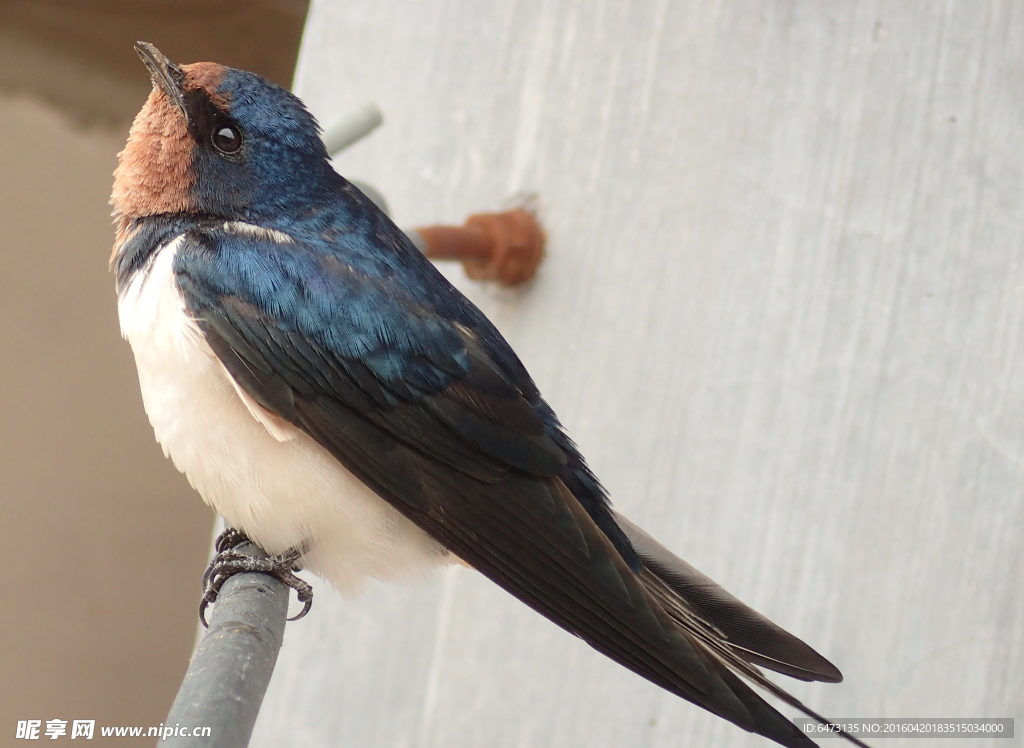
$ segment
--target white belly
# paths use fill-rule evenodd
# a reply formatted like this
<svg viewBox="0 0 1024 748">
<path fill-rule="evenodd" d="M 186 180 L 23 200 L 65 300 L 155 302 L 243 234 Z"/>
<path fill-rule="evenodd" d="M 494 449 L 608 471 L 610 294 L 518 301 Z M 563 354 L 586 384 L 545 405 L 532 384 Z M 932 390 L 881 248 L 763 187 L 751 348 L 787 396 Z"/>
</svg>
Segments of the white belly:
<svg viewBox="0 0 1024 748">
<path fill-rule="evenodd" d="M 269 416 L 241 394 L 195 324 L 187 315 L 172 272 L 174 257 L 181 237 L 159 249 L 147 270 L 140 271 L 118 297 L 121 334 L 130 342 L 136 359 L 144 405 L 160 445 L 205 501 L 272 555 L 306 543 L 310 544 L 303 563 L 345 592 L 355 591 L 368 576 L 380 579 L 408 578 L 436 565 L 454 560 L 422 531 L 375 494 L 305 433 Z"/>
</svg>

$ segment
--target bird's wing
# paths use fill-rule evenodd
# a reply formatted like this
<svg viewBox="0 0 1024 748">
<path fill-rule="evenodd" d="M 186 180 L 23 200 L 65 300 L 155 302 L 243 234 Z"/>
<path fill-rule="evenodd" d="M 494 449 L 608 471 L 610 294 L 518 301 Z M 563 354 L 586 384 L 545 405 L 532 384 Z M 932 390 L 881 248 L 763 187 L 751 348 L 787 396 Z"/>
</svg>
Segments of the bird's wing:
<svg viewBox="0 0 1024 748">
<path fill-rule="evenodd" d="M 478 331 L 445 315 L 379 266 L 370 269 L 300 241 L 282 245 L 210 232 L 189 233 L 175 257 L 176 279 L 189 311 L 238 385 L 263 407 L 307 432 L 377 493 L 451 551 L 531 607 L 641 676 L 745 728 L 789 746 L 815 745 L 736 676 L 748 664 L 740 658 L 729 659 L 708 644 L 710 627 L 699 616 L 681 625 L 673 590 L 660 588 L 649 570 L 635 573 L 559 476 L 567 459 L 524 391 L 478 341 Z"/>
</svg>

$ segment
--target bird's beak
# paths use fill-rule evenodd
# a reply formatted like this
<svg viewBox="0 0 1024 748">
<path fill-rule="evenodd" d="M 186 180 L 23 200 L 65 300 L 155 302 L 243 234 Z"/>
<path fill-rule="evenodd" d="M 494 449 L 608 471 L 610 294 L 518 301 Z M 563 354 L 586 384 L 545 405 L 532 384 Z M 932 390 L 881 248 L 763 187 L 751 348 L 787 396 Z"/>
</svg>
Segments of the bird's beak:
<svg viewBox="0 0 1024 748">
<path fill-rule="evenodd" d="M 183 96 L 182 89 L 185 74 L 181 67 L 167 59 L 154 45 L 139 40 L 135 45 L 135 50 L 149 71 L 154 87 L 158 85 L 180 109 L 187 123 L 189 119 Z"/>
</svg>

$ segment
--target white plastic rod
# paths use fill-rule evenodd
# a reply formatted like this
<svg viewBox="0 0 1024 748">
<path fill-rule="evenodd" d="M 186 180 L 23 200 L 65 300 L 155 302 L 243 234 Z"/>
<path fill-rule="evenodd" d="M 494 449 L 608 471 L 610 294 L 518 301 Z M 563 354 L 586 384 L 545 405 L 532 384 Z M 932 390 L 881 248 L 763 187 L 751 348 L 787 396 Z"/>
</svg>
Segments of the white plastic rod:
<svg viewBox="0 0 1024 748">
<path fill-rule="evenodd" d="M 326 129 L 324 135 L 324 142 L 329 154 L 333 157 L 367 135 L 383 123 L 383 116 L 376 104 L 369 102 L 351 111 L 342 119 Z"/>
</svg>

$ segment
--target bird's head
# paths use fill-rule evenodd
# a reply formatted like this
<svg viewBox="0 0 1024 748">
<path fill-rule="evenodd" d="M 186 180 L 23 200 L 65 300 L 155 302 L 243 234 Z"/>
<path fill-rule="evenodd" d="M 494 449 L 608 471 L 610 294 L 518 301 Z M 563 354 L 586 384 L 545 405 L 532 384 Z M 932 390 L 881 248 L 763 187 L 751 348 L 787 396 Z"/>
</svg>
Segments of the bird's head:
<svg viewBox="0 0 1024 748">
<path fill-rule="evenodd" d="M 211 63 L 176 65 L 149 43 L 139 42 L 135 47 L 150 73 L 154 88 L 134 122 L 117 168 L 111 201 L 121 221 L 162 214 L 194 214 L 230 219 L 275 214 L 290 200 L 313 197 L 303 193 L 325 184 L 324 175 L 332 173 L 317 123 L 298 98 L 282 88 L 254 74 Z"/>
</svg>

